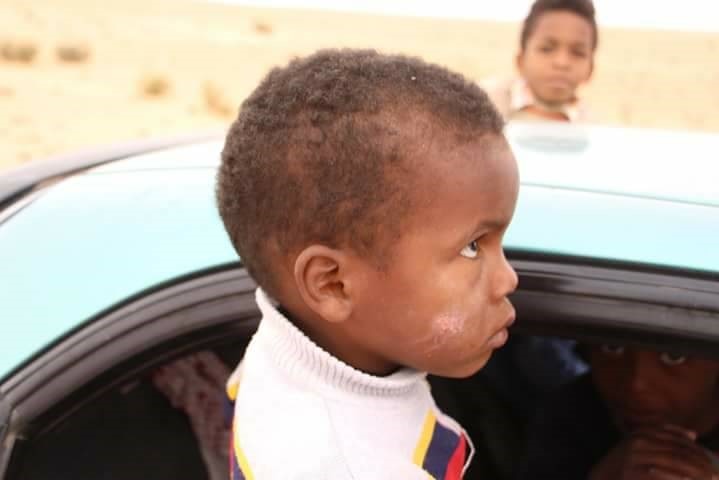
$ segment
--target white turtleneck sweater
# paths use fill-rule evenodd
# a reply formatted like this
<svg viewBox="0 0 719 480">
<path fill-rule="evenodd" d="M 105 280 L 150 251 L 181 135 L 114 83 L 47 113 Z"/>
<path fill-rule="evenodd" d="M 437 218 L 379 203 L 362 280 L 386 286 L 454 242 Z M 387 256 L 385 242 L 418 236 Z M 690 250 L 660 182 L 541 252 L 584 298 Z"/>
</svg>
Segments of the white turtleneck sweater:
<svg viewBox="0 0 719 480">
<path fill-rule="evenodd" d="M 251 480 L 415 480 L 453 480 L 461 478 L 473 454 L 471 443 L 463 429 L 453 420 L 440 412 L 433 401 L 424 373 L 405 369 L 386 377 L 377 377 L 358 371 L 334 357 L 314 343 L 277 310 L 263 291 L 258 288 L 256 299 L 262 314 L 260 325 L 249 345 L 242 361 L 228 382 L 228 393 L 235 402 L 232 441 L 232 478 Z"/>
</svg>

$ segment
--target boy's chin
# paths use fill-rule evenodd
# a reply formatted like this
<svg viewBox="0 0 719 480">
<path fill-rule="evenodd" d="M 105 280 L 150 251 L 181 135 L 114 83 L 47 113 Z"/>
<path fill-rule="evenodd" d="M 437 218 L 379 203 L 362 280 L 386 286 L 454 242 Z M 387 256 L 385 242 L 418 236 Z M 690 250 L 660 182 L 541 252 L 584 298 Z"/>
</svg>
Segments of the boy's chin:
<svg viewBox="0 0 719 480">
<path fill-rule="evenodd" d="M 555 91 L 550 91 L 545 93 L 537 98 L 542 102 L 548 105 L 557 106 L 565 105 L 571 102 L 574 98 L 573 94 L 563 91 L 559 92 Z"/>
<path fill-rule="evenodd" d="M 460 379 L 471 377 L 482 369 L 487 363 L 491 357 L 492 351 L 483 354 L 481 357 L 476 358 L 469 362 L 433 369 L 429 369 L 429 373 L 433 375 L 449 378 Z"/>
</svg>

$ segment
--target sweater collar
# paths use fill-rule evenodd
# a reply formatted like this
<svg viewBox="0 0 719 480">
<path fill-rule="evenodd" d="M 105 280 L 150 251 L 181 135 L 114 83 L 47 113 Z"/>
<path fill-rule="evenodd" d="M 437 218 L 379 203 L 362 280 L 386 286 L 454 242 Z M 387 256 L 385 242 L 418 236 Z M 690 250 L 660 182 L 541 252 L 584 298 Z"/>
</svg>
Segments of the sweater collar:
<svg viewBox="0 0 719 480">
<path fill-rule="evenodd" d="M 424 381 L 426 373 L 404 368 L 386 377 L 375 376 L 360 371 L 333 356 L 316 344 L 279 311 L 275 304 L 263 290 L 258 288 L 256 292 L 256 300 L 262 314 L 262 319 L 255 337 L 277 367 L 292 378 L 304 383 L 309 382 L 320 388 L 328 387 L 336 391 L 343 391 L 347 393 L 386 397 L 406 395 Z"/>
</svg>

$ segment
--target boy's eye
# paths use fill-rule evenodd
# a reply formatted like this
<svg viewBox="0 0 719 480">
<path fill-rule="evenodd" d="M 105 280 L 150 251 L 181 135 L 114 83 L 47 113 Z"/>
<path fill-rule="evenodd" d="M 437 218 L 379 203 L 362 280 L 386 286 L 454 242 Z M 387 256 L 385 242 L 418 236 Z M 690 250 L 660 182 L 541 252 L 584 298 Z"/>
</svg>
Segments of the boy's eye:
<svg viewBox="0 0 719 480">
<path fill-rule="evenodd" d="M 584 58 L 587 56 L 586 52 L 579 50 L 574 50 L 570 53 L 572 53 L 572 55 L 578 58 Z"/>
<path fill-rule="evenodd" d="M 663 364 L 670 366 L 674 366 L 682 364 L 687 360 L 685 356 L 668 353 L 665 352 L 660 355 L 660 359 Z"/>
<path fill-rule="evenodd" d="M 601 346 L 601 352 L 607 355 L 616 357 L 620 356 L 624 354 L 625 348 L 621 346 L 615 345 L 610 345 L 606 344 Z"/>
<path fill-rule="evenodd" d="M 461 255 L 467 258 L 473 259 L 478 257 L 479 248 L 478 243 L 478 239 L 475 239 L 466 246 L 461 250 L 460 255 Z"/>
<path fill-rule="evenodd" d="M 548 45 L 541 45 L 539 48 L 540 51 L 544 53 L 549 53 L 554 50 L 554 46 L 552 45 L 546 44 Z"/>
</svg>

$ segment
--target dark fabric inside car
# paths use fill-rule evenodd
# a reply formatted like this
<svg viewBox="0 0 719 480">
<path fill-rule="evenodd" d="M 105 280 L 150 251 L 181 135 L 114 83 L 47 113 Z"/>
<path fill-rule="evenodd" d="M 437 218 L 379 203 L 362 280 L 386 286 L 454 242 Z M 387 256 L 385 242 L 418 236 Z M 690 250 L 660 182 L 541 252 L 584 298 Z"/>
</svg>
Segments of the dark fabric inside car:
<svg viewBox="0 0 719 480">
<path fill-rule="evenodd" d="M 153 384 L 151 370 L 140 378 L 126 383 L 103 394 L 60 421 L 52 428 L 26 440 L 11 462 L 7 479 L 56 480 L 60 479 L 107 480 L 126 480 L 144 478 L 160 480 L 203 480 L 211 478 L 189 418 L 181 409 L 174 407 L 167 397 Z M 213 353 L 230 369 L 239 361 L 244 349 L 243 343 L 214 348 Z M 221 397 L 225 392 L 218 390 L 216 394 Z"/>
<path fill-rule="evenodd" d="M 51 431 L 30 440 L 17 464 L 19 469 L 11 474 L 10 478 L 39 480 L 52 479 L 122 480 L 142 478 L 190 480 L 206 478 L 206 471 L 187 418 L 182 412 L 171 407 L 161 393 L 157 391 L 148 379 L 143 379 L 114 390 L 79 410 Z"/>
<path fill-rule="evenodd" d="M 574 342 L 555 338 L 514 334 L 503 348 L 495 352 L 485 367 L 474 376 L 464 379 L 451 379 L 430 377 L 433 394 L 440 407 L 457 420 L 466 428 L 475 445 L 477 456 L 466 473 L 465 479 L 513 479 L 518 473 L 519 460 L 523 456 L 526 442 L 526 431 L 538 408 L 553 391 L 587 371 L 583 361 L 574 351 Z"/>
</svg>

